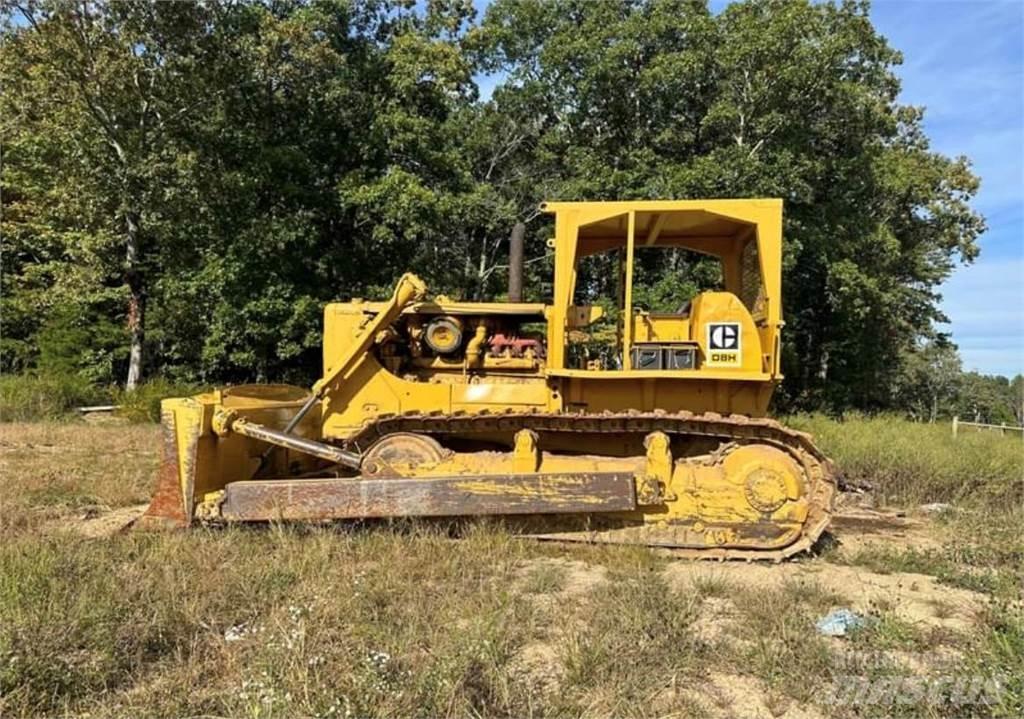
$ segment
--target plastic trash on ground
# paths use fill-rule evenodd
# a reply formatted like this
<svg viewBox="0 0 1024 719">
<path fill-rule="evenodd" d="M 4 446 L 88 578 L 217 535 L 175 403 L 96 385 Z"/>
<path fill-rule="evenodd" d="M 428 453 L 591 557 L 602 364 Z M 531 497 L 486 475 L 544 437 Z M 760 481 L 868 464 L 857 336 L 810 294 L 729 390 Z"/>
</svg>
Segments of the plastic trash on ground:
<svg viewBox="0 0 1024 719">
<path fill-rule="evenodd" d="M 826 636 L 837 637 L 845 636 L 854 631 L 865 627 L 867 623 L 865 618 L 848 609 L 838 609 L 830 612 L 816 622 L 816 628 L 819 634 Z"/>
</svg>

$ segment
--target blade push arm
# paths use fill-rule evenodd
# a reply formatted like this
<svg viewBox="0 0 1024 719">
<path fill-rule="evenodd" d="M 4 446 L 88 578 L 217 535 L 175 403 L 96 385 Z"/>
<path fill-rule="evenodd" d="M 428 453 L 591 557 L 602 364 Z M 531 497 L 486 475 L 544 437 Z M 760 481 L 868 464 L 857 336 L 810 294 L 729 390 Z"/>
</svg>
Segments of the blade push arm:
<svg viewBox="0 0 1024 719">
<path fill-rule="evenodd" d="M 387 328 L 398 319 L 404 309 L 410 304 L 423 298 L 426 293 L 426 284 L 413 273 L 406 273 L 401 277 L 391 298 L 387 303 L 363 329 L 361 333 L 356 339 L 331 366 L 325 368 L 324 376 L 313 385 L 313 395 L 318 399 L 322 397 L 327 387 L 346 372 L 368 352 L 370 347 L 374 344 L 379 333 Z"/>
<path fill-rule="evenodd" d="M 289 433 L 295 428 L 317 401 L 321 399 L 327 387 L 361 358 L 375 341 L 379 332 L 385 329 L 397 319 L 408 305 L 424 297 L 426 293 L 426 284 L 413 273 L 406 273 L 401 277 L 389 302 L 363 330 L 357 341 L 350 345 L 342 355 L 332 366 L 325 368 L 324 376 L 313 385 L 310 398 L 285 428 L 284 432 Z"/>
</svg>

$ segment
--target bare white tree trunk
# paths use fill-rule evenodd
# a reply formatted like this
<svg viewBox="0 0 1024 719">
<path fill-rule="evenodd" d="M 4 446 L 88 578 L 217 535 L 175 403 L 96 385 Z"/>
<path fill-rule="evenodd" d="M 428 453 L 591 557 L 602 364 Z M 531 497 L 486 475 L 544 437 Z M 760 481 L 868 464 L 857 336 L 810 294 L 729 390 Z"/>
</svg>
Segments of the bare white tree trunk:
<svg viewBox="0 0 1024 719">
<path fill-rule="evenodd" d="M 137 219 L 131 212 L 126 217 L 126 253 L 125 276 L 129 291 L 128 318 L 127 322 L 130 339 L 129 365 L 125 385 L 126 390 L 131 391 L 137 387 L 142 376 L 145 323 L 146 295 L 142 275 L 139 266 L 139 229 Z"/>
</svg>

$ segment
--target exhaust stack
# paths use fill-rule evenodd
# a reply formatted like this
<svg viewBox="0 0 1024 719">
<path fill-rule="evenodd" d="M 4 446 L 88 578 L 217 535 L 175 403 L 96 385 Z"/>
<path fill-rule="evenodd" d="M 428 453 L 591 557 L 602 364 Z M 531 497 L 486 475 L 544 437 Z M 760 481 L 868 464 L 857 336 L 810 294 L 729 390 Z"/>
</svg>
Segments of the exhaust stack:
<svg viewBox="0 0 1024 719">
<path fill-rule="evenodd" d="M 510 237 L 509 264 L 508 299 L 509 303 L 519 303 L 523 301 L 523 270 L 524 264 L 525 224 L 521 222 L 516 222 L 512 230 Z"/>
</svg>

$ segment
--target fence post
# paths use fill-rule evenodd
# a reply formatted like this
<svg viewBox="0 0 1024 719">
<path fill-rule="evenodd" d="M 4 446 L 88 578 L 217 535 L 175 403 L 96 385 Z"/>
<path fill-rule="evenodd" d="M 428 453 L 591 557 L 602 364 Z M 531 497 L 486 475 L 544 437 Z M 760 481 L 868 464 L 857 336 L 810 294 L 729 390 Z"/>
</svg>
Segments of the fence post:
<svg viewBox="0 0 1024 719">
<path fill-rule="evenodd" d="M 958 417 L 954 416 L 952 420 L 952 436 L 955 440 L 957 438 L 958 430 Z"/>
</svg>

